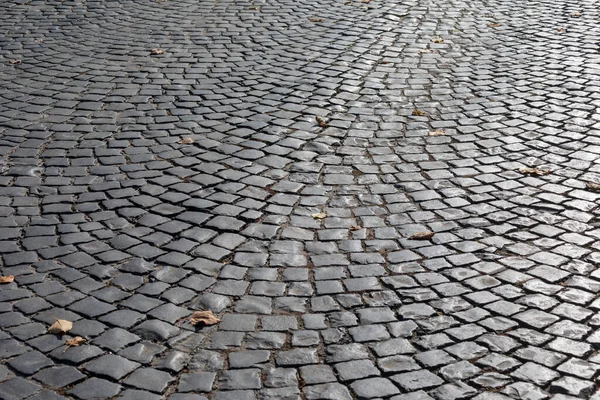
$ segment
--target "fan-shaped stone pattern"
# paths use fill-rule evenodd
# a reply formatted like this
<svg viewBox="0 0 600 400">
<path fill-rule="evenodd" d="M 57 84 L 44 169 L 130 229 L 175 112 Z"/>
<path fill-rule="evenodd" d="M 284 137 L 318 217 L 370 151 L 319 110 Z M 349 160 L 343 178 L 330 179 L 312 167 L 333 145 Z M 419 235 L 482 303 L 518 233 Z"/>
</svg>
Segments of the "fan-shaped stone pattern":
<svg viewBox="0 0 600 400">
<path fill-rule="evenodd" d="M 517 5 L 513 2 L 369 1 L 174 1 L 64 2 L 32 0 L 3 2 L 0 17 L 4 34 L 0 40 L 0 148 L 2 172 L 0 192 L 0 247 L 3 275 L 14 275 L 16 281 L 0 286 L 0 398 L 79 398 L 210 399 L 499 398 L 592 397 L 598 369 L 598 256 L 596 211 L 598 174 L 597 101 L 599 65 L 596 53 L 598 9 L 593 2 L 545 1 Z M 212 310 L 222 321 L 215 326 L 193 328 L 185 320 L 195 310 Z M 73 321 L 73 329 L 63 338 L 45 333 L 56 318 Z M 77 335 L 86 339 L 83 345 L 65 349 L 65 340 Z"/>
</svg>

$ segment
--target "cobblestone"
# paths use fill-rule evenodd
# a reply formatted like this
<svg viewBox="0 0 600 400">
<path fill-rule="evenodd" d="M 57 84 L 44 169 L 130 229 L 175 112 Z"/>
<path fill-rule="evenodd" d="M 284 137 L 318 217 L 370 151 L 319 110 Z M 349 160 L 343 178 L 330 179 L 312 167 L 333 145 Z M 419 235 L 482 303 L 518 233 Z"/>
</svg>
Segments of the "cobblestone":
<svg viewBox="0 0 600 400">
<path fill-rule="evenodd" d="M 47 0 L 14 0 L 0 4 L 0 276 L 14 275 L 14 281 L 0 285 L 0 399 L 102 398 L 195 400 L 262 399 L 545 399 L 598 398 L 600 300 L 598 201 L 598 56 L 591 44 L 599 42 L 597 5 L 589 1 L 564 0 L 518 3 L 501 0 L 465 2 L 364 0 L 213 2 L 194 0 L 52 2 Z M 221 321 L 213 326 L 191 326 L 185 319 L 195 310 L 211 310 Z M 56 318 L 73 321 L 73 329 L 62 337 L 46 332 Z M 78 335 L 86 340 L 81 346 L 66 347 L 65 341 Z M 430 231 L 422 241 L 412 235 Z"/>
</svg>

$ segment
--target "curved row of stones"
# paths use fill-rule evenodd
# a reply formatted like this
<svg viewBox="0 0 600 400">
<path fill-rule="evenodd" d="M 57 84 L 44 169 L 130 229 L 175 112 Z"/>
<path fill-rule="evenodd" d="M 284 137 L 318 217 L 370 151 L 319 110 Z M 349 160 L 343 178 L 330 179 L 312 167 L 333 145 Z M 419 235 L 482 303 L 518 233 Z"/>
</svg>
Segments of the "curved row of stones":
<svg viewBox="0 0 600 400">
<path fill-rule="evenodd" d="M 304 1 L 88 1 L 20 0 L 1 3 L 0 81 L 0 226 L 1 275 L 15 275 L 15 282 L 0 286 L 0 398 L 5 399 L 307 399 L 560 399 L 596 398 L 600 313 L 599 246 L 595 207 L 600 196 L 585 183 L 598 182 L 598 80 L 600 65 L 596 48 L 598 11 L 593 1 L 537 1 L 516 5 L 508 0 L 443 2 L 438 0 Z M 194 327 L 184 320 L 193 310 L 212 310 L 222 321 L 213 327 Z M 56 318 L 74 321 L 73 329 L 63 337 L 46 333 Z M 527 176 L 517 170 L 524 166 L 548 169 L 549 175 Z M 409 240 L 412 233 L 434 231 L 431 240 Z M 66 348 L 65 339 L 82 336 L 84 345 Z"/>
</svg>

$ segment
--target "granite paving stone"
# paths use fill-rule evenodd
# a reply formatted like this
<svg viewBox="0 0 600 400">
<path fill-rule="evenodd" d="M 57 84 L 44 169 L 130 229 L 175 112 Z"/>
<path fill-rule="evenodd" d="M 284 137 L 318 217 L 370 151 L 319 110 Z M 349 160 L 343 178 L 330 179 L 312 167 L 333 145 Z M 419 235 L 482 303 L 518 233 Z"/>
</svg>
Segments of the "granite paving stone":
<svg viewBox="0 0 600 400">
<path fill-rule="evenodd" d="M 595 43 L 600 42 L 597 4 L 576 0 L 522 2 L 491 0 L 484 2 L 425 0 L 273 1 L 268 2 L 136 0 L 68 2 L 18 0 L 0 3 L 0 275 L 15 279 L 0 285 L 0 397 L 8 399 L 172 399 L 176 400 L 283 399 L 560 399 L 596 397 L 600 316 L 599 223 L 595 212 L 600 201 L 598 83 L 600 71 Z M 187 318 L 193 311 L 213 311 L 218 323 L 192 325 Z M 74 322 L 65 336 L 46 331 L 58 318 Z M 79 335 L 85 341 L 78 347 L 64 342 Z"/>
</svg>

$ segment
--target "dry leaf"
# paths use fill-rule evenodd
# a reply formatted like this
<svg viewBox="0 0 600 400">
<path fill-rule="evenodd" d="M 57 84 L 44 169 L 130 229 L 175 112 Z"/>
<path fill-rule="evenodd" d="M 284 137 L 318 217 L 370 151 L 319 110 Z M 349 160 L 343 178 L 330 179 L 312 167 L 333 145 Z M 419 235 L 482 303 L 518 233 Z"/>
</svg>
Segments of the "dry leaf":
<svg viewBox="0 0 600 400">
<path fill-rule="evenodd" d="M 316 23 L 321 22 L 322 22 L 322 18 L 315 17 L 311 17 L 310 19 L 309 17 L 309 21 Z"/>
<path fill-rule="evenodd" d="M 429 132 L 429 136 L 438 136 L 445 135 L 445 131 L 442 129 L 438 129 L 440 130 L 437 130 Z"/>
<path fill-rule="evenodd" d="M 327 215 L 326 213 L 322 212 L 320 213 L 315 213 L 311 215 L 314 219 L 324 219 Z"/>
<path fill-rule="evenodd" d="M 428 231 L 424 231 L 422 232 L 418 232 L 410 236 L 409 239 L 416 240 L 427 240 L 432 238 L 435 234 L 434 232 Z"/>
<path fill-rule="evenodd" d="M 435 43 L 443 43 L 444 41 L 443 39 L 439 37 L 436 37 L 432 39 L 432 42 Z"/>
<path fill-rule="evenodd" d="M 520 167 L 519 170 L 522 174 L 540 176 L 550 174 L 550 172 L 551 171 L 538 168 L 524 167 Z"/>
<path fill-rule="evenodd" d="M 592 182 L 586 182 L 586 188 L 592 190 L 596 191 L 600 191 L 600 184 L 599 184 Z"/>
<path fill-rule="evenodd" d="M 316 116 L 315 118 L 317 122 L 318 125 L 323 128 L 327 128 L 328 126 L 327 122 L 321 117 L 320 116 Z"/>
<path fill-rule="evenodd" d="M 415 116 L 425 116 L 426 114 L 426 113 L 420 110 L 416 109 L 415 108 L 412 112 L 412 115 Z"/>
<path fill-rule="evenodd" d="M 566 32 L 566 29 L 561 27 L 557 28 L 556 27 L 556 31 L 559 33 L 563 33 Z"/>
<path fill-rule="evenodd" d="M 360 0 L 361 3 L 368 3 L 366 4 L 370 3 L 371 0 Z"/>
<path fill-rule="evenodd" d="M 21 60 L 17 59 L 10 59 L 8 63 L 12 65 L 21 64 Z"/>
<path fill-rule="evenodd" d="M 362 226 L 352 226 L 348 229 L 351 231 L 357 231 L 363 228 L 360 227 Z"/>
<path fill-rule="evenodd" d="M 69 321 L 65 320 L 57 319 L 55 323 L 51 325 L 48 329 L 49 334 L 50 333 L 62 335 L 66 333 L 73 328 L 73 323 Z"/>
<path fill-rule="evenodd" d="M 573 12 L 569 15 L 572 17 L 577 18 L 581 16 L 581 13 L 576 11 L 577 12 Z"/>
<path fill-rule="evenodd" d="M 191 138 L 183 138 L 177 143 L 182 144 L 190 144 L 194 143 L 194 140 Z"/>
<path fill-rule="evenodd" d="M 498 23 L 489 23 L 487 26 L 493 28 L 498 27 L 501 25 Z"/>
<path fill-rule="evenodd" d="M 5 276 L 0 276 L 0 284 L 9 283 L 13 282 L 14 280 L 14 276 L 12 275 L 9 275 Z"/>
<path fill-rule="evenodd" d="M 165 53 L 166 52 L 162 49 L 158 48 L 154 48 L 152 49 L 151 50 L 151 54 L 154 55 L 160 55 Z"/>
<path fill-rule="evenodd" d="M 422 49 L 418 51 L 421 53 L 431 53 L 434 51 L 430 49 Z"/>
<path fill-rule="evenodd" d="M 79 346 L 85 342 L 86 340 L 83 338 L 79 336 L 78 336 L 71 339 L 66 340 L 65 344 L 68 346 L 62 351 L 64 352 L 71 347 L 75 347 Z"/>
<path fill-rule="evenodd" d="M 195 311 L 186 319 L 193 325 L 201 324 L 208 325 L 213 325 L 221 321 L 217 318 L 216 318 L 212 312 L 213 311 Z"/>
</svg>

